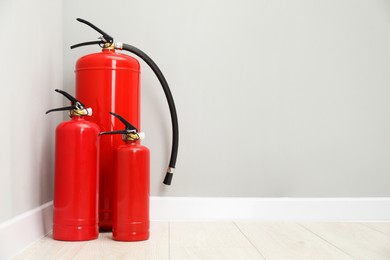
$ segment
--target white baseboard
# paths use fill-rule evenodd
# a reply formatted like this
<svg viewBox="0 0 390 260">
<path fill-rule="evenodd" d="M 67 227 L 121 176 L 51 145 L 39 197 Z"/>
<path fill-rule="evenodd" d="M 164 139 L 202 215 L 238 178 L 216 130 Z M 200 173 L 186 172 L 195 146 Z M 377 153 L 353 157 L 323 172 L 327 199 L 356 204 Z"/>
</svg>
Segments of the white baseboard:
<svg viewBox="0 0 390 260">
<path fill-rule="evenodd" d="M 150 212 L 152 221 L 166 221 L 191 220 L 195 221 L 216 220 L 243 220 L 278 221 L 390 221 L 390 198 L 225 198 L 179 197 L 151 197 Z M 52 201 L 41 206 L 0 224 L 0 259 L 9 259 L 29 245 L 42 237 L 52 229 Z"/>
<path fill-rule="evenodd" d="M 52 227 L 52 202 L 48 202 L 32 210 L 26 212 L 0 224 L 0 259 L 9 259 L 22 250 L 48 233 Z"/>
<path fill-rule="evenodd" d="M 151 220 L 260 220 L 269 221 L 273 220 L 280 221 L 390 221 L 390 198 L 227 198 L 173 197 L 151 197 Z"/>
</svg>

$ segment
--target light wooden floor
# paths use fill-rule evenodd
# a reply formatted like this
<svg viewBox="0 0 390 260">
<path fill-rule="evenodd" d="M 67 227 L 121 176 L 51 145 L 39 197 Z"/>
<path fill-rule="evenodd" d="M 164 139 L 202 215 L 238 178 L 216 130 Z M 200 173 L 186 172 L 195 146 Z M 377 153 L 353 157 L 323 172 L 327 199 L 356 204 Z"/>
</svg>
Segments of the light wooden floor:
<svg viewBox="0 0 390 260">
<path fill-rule="evenodd" d="M 385 223 L 311 222 L 303 223 L 285 222 L 183 222 L 173 221 L 175 222 L 151 222 L 151 237 L 149 241 L 137 242 L 117 242 L 112 240 L 111 233 L 101 233 L 98 240 L 83 242 L 61 242 L 53 240 L 50 234 L 18 255 L 13 259 L 133 259 L 190 260 L 194 259 L 209 260 L 244 260 L 249 259 L 284 260 L 353 259 L 364 259 L 371 260 L 390 259 L 390 222 Z"/>
</svg>

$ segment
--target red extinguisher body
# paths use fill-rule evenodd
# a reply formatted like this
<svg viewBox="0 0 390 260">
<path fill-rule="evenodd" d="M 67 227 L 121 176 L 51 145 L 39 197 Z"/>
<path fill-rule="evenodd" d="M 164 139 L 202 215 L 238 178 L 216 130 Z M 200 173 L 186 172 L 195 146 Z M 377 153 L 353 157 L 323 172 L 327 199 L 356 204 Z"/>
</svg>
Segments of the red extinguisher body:
<svg viewBox="0 0 390 260">
<path fill-rule="evenodd" d="M 115 111 L 127 118 L 139 129 L 140 127 L 140 66 L 138 61 L 134 58 L 125 54 L 117 53 L 111 49 L 104 48 L 101 52 L 88 55 L 82 57 L 77 61 L 75 73 L 76 73 L 76 97 L 91 106 L 94 112 L 92 116 L 87 119 L 97 124 L 102 131 L 111 131 L 118 128 L 115 121 L 106 111 Z M 100 162 L 99 221 L 99 226 L 101 230 L 110 230 L 112 225 L 113 190 L 114 148 L 123 143 L 120 136 L 102 136 L 99 141 L 100 143 Z"/>
<path fill-rule="evenodd" d="M 149 204 L 150 154 L 148 148 L 139 144 L 137 141 L 126 141 L 126 143 L 117 147 L 114 154 L 114 185 L 113 224 L 113 239 L 120 241 L 134 241 L 147 240 L 149 237 Z"/>
<path fill-rule="evenodd" d="M 99 128 L 95 123 L 84 120 L 84 116 L 74 116 L 71 120 L 59 124 L 56 130 L 55 166 L 54 200 L 53 223 L 53 238 L 57 240 L 74 241 L 90 240 L 98 238 L 98 153 L 99 147 L 98 140 Z"/>
</svg>

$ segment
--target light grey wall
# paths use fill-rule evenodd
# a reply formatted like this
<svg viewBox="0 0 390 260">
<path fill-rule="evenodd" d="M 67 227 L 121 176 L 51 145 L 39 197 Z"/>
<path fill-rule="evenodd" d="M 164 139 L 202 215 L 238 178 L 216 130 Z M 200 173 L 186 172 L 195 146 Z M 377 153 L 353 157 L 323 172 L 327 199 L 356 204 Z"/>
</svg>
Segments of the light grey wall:
<svg viewBox="0 0 390 260">
<path fill-rule="evenodd" d="M 92 51 L 98 51 L 98 47 L 87 47 L 72 51 L 67 48 L 72 44 L 96 39 L 99 35 L 74 19 L 80 17 L 91 21 L 120 41 L 132 44 L 144 50 L 159 64 L 170 84 L 176 101 L 181 131 L 179 157 L 172 187 L 164 187 L 161 183 L 169 156 L 170 130 L 168 111 L 160 86 L 151 71 L 142 62 L 142 127 L 148 136 L 144 143 L 152 150 L 152 195 L 192 196 L 329 197 L 390 196 L 390 2 L 381 0 L 303 1 L 268 1 L 262 0 L 134 1 L 68 0 L 64 3 L 64 82 L 69 90 L 73 90 L 73 69 L 77 58 Z"/>
<path fill-rule="evenodd" d="M 62 22 L 61 1 L 43 0 L 32 1 L 26 0 L 0 0 L 0 40 L 2 47 L 0 58 L 0 77 L 1 83 L 0 106 L 1 115 L 0 138 L 0 223 L 17 215 L 37 207 L 52 199 L 54 131 L 56 125 L 60 119 L 61 115 L 45 116 L 45 110 L 62 104 L 60 99 L 53 90 L 62 86 Z"/>
</svg>

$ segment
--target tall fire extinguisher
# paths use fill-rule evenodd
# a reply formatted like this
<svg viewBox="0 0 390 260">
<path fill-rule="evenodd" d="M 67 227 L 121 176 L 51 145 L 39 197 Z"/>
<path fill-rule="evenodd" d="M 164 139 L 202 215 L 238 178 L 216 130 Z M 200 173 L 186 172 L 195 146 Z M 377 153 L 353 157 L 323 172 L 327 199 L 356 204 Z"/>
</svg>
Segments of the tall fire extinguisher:
<svg viewBox="0 0 390 260">
<path fill-rule="evenodd" d="M 178 147 L 178 123 L 175 105 L 172 95 L 167 82 L 162 72 L 153 60 L 142 51 L 135 47 L 128 44 L 115 42 L 112 37 L 88 21 L 78 18 L 78 21 L 89 26 L 101 34 L 100 40 L 81 43 L 71 46 L 71 49 L 87 45 L 98 45 L 102 48 L 101 52 L 87 55 L 78 59 L 75 70 L 76 78 L 76 97 L 90 105 L 94 111 L 94 115 L 87 119 L 98 124 L 102 131 L 107 132 L 122 128 L 116 122 L 107 112 L 114 111 L 133 123 L 136 128 L 140 130 L 140 65 L 137 59 L 115 50 L 124 50 L 136 55 L 146 62 L 153 71 L 161 84 L 167 100 L 171 116 L 172 128 L 172 145 L 169 165 L 163 182 L 167 185 L 171 184 L 176 162 Z M 113 180 L 112 172 L 113 166 L 113 153 L 115 148 L 123 142 L 119 136 L 101 136 L 100 141 L 100 180 L 99 203 L 99 226 L 102 231 L 107 230 L 111 230 L 112 226 Z"/>
<path fill-rule="evenodd" d="M 53 228 L 53 238 L 57 240 L 72 241 L 79 241 L 96 239 L 98 236 L 98 148 L 99 150 L 98 136 L 100 129 L 95 123 L 85 120 L 85 117 L 92 115 L 92 110 L 66 92 L 61 90 L 56 89 L 55 91 L 62 94 L 71 101 L 71 106 L 47 110 L 46 114 L 56 111 L 62 111 L 66 110 L 70 111 L 71 120 L 59 124 L 56 129 L 55 148 L 55 170 L 54 193 Z"/>
<path fill-rule="evenodd" d="M 121 134 L 123 142 L 125 143 L 115 148 L 114 155 L 113 215 L 112 227 L 113 239 L 120 241 L 134 241 L 147 240 L 149 237 L 149 202 L 150 154 L 148 148 L 139 144 L 139 140 L 143 138 L 143 133 L 139 133 L 137 129 L 122 117 L 120 115 L 110 112 L 114 116 L 120 120 L 125 125 L 125 129 L 121 130 L 100 133 L 100 135 L 113 134 Z"/>
</svg>

